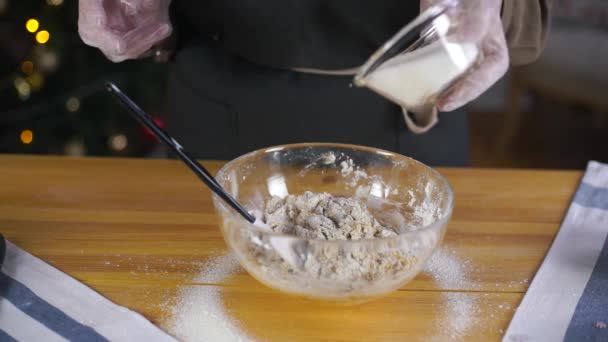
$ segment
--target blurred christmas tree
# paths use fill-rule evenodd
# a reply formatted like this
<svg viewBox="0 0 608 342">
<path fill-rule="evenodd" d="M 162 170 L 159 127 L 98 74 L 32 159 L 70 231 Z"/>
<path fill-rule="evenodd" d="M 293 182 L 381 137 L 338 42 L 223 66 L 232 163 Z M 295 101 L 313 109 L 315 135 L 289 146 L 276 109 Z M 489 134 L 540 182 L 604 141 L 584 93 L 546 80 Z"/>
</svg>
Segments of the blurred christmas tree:
<svg viewBox="0 0 608 342">
<path fill-rule="evenodd" d="M 153 153 L 157 145 L 154 140 L 131 119 L 104 90 L 103 84 L 107 80 L 113 80 L 161 123 L 163 119 L 166 72 L 166 65 L 149 60 L 132 61 L 115 64 L 107 61 L 101 52 L 82 43 L 77 33 L 78 1 L 50 0 L 43 1 L 25 0 L 0 0 L 0 153 L 22 153 L 108 156 L 112 155 L 129 156 L 144 156 Z"/>
</svg>

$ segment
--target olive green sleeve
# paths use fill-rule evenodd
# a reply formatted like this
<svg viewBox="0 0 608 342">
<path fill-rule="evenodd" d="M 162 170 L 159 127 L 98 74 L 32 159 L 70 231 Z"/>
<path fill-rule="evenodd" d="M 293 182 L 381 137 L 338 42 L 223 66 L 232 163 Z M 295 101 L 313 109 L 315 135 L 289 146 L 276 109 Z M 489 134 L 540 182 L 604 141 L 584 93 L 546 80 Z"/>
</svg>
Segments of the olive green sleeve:
<svg viewBox="0 0 608 342">
<path fill-rule="evenodd" d="M 549 25 L 549 10 L 550 0 L 504 0 L 502 13 L 503 25 L 509 50 L 510 57 L 512 65 L 518 65 L 530 63 L 536 60 L 542 52 Z"/>
</svg>

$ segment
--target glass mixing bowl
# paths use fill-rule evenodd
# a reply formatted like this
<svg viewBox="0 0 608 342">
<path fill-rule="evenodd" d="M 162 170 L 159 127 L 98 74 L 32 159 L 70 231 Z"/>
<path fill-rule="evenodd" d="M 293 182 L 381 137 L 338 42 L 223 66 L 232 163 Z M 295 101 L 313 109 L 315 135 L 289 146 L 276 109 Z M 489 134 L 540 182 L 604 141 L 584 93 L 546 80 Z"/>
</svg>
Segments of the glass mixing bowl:
<svg viewBox="0 0 608 342">
<path fill-rule="evenodd" d="M 276 233 L 249 223 L 214 194 L 213 202 L 220 219 L 220 224 L 224 238 L 244 268 L 254 277 L 269 287 L 291 294 L 330 301 L 360 302 L 384 295 L 399 288 L 416 276 L 442 240 L 452 212 L 454 200 L 452 190 L 446 179 L 433 169 L 413 159 L 394 153 L 367 147 L 326 143 L 314 143 L 279 146 L 251 152 L 228 163 L 217 174 L 216 179 L 249 210 L 259 217 L 263 211 L 265 203 L 273 196 L 284 197 L 291 194 L 302 194 L 306 191 L 328 193 L 332 195 L 357 198 L 365 204 L 377 220 L 399 233 L 391 237 L 354 240 L 320 240 Z"/>
</svg>

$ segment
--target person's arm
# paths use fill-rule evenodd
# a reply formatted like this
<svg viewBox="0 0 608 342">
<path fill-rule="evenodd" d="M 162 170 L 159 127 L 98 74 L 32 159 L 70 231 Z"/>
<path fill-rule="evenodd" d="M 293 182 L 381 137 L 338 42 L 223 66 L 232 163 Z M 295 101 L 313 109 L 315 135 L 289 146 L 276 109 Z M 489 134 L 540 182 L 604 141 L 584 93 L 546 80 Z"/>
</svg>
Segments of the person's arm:
<svg viewBox="0 0 608 342">
<path fill-rule="evenodd" d="M 516 65 L 528 64 L 536 60 L 540 55 L 543 49 L 549 25 L 549 0 L 503 0 L 502 16 L 503 26 L 507 43 L 511 64 Z"/>
</svg>

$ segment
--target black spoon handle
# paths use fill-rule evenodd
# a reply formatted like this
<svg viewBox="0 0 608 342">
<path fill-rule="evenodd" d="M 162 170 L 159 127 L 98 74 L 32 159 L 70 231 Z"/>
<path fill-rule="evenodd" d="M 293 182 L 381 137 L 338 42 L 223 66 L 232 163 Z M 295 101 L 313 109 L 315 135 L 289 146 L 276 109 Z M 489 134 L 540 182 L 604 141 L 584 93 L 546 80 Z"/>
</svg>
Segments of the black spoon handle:
<svg viewBox="0 0 608 342">
<path fill-rule="evenodd" d="M 137 105 L 114 84 L 111 82 L 107 82 L 106 87 L 108 91 L 117 97 L 121 104 L 125 106 L 136 120 L 151 130 L 155 136 L 156 136 L 177 154 L 182 161 L 215 193 L 240 214 L 248 221 L 252 223 L 255 221 L 255 217 L 248 213 L 246 209 L 241 206 L 215 179 L 208 171 L 185 151 L 181 145 L 154 122 L 150 116 L 146 113 Z"/>
</svg>

